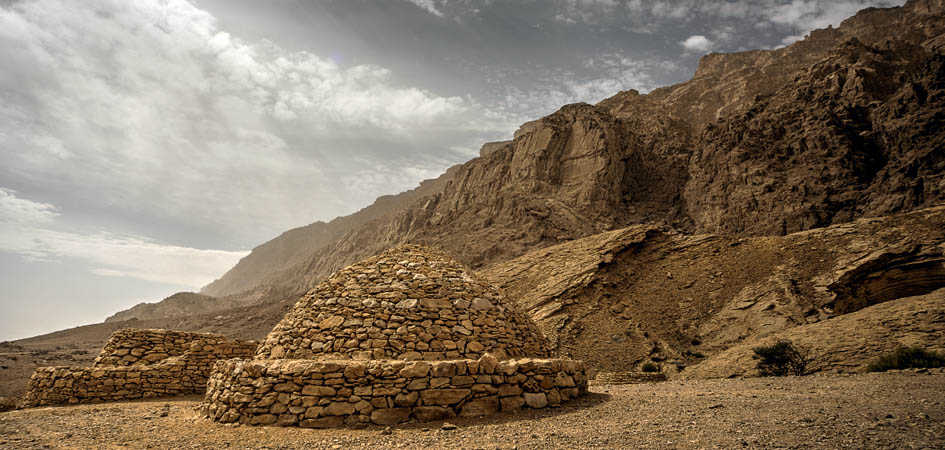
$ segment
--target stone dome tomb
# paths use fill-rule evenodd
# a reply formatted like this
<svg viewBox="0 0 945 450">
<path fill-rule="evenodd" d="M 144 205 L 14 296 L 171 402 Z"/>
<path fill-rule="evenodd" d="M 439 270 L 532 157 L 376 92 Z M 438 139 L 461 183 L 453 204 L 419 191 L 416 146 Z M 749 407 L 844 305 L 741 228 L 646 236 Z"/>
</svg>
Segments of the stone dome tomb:
<svg viewBox="0 0 945 450">
<path fill-rule="evenodd" d="M 474 275 L 470 270 L 438 250 L 419 245 L 402 245 L 340 270 L 302 297 L 259 347 L 253 360 L 223 360 L 214 367 L 202 411 L 205 416 L 223 423 L 272 424 L 320 428 L 365 423 L 388 425 L 403 422 L 445 419 L 458 415 L 475 416 L 530 407 L 534 409 L 557 404 L 586 393 L 587 381 L 583 362 L 563 359 L 550 359 L 549 343 L 532 321 L 513 306 L 498 289 Z"/>
</svg>

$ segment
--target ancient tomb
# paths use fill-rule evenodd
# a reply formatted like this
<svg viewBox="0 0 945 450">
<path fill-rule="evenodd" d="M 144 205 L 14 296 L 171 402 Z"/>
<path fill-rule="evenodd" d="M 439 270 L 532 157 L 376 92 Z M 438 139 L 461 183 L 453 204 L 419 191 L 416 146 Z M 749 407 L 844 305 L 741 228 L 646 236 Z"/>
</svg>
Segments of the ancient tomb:
<svg viewBox="0 0 945 450">
<path fill-rule="evenodd" d="M 113 333 L 91 367 L 45 367 L 37 369 L 31 377 L 28 390 L 24 397 L 24 406 L 35 406 L 82 403 L 204 393 L 212 365 L 218 360 L 250 357 L 255 353 L 257 341 L 230 340 L 221 335 L 206 333 L 192 333 L 153 329 L 122 329 Z"/>
<path fill-rule="evenodd" d="M 587 381 L 583 362 L 549 358 L 548 342 L 531 320 L 516 310 L 497 289 L 473 275 L 466 268 L 439 251 L 420 245 L 404 245 L 340 270 L 303 297 L 267 337 L 252 360 L 225 360 L 215 364 L 201 410 L 206 416 L 218 422 L 322 428 L 361 423 L 389 424 L 444 419 L 458 415 L 477 416 L 529 407 L 538 408 L 555 405 L 586 393 Z"/>
</svg>

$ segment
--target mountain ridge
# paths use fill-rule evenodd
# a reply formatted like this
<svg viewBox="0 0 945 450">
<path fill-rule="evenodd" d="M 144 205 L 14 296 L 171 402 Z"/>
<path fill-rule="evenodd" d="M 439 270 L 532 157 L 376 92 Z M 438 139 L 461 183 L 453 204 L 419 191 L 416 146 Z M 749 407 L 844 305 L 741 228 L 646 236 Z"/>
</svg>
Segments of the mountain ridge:
<svg viewBox="0 0 945 450">
<path fill-rule="evenodd" d="M 933 55 L 942 37 L 942 0 L 912 0 L 902 7 L 863 10 L 834 28 L 812 31 L 807 38 L 782 49 L 704 55 L 692 80 L 642 95 L 634 91 L 624 91 L 595 105 L 570 104 L 550 115 L 522 125 L 511 141 L 484 144 L 481 156 L 450 169 L 442 176 L 397 196 L 386 196 L 353 215 L 289 231 L 255 249 L 226 274 L 200 291 L 207 295 L 277 301 L 305 292 L 337 269 L 400 243 L 415 241 L 442 247 L 466 264 L 482 269 L 535 249 L 639 223 L 671 226 L 685 233 L 714 232 L 744 235 L 782 234 L 851 220 L 857 217 L 905 211 L 940 202 L 944 188 L 925 181 L 918 196 L 908 177 L 915 167 L 893 168 L 876 184 L 887 192 L 858 187 L 857 170 L 822 189 L 823 179 L 806 174 L 811 170 L 806 163 L 781 164 L 779 159 L 809 144 L 798 138 L 778 155 L 757 162 L 746 156 L 758 151 L 738 147 L 775 120 L 794 124 L 803 134 L 817 109 L 791 104 L 798 73 L 818 92 L 832 92 L 822 102 L 847 102 L 829 113 L 840 118 L 821 133 L 830 138 L 844 134 L 850 121 L 863 132 L 874 107 L 844 93 L 844 85 L 830 85 L 824 81 L 872 56 L 875 43 L 890 39 L 909 44 Z M 944 171 L 934 150 L 942 138 L 933 133 L 924 155 L 909 162 L 924 171 L 924 181 Z M 925 118 L 926 128 L 938 124 L 933 107 L 918 105 L 920 96 L 881 91 L 880 102 L 896 94 Z M 797 212 L 781 207 L 784 191 L 763 192 L 776 184 L 801 190 Z M 849 47 L 854 56 L 820 65 L 836 69 L 810 73 L 816 62 Z M 844 142 L 850 160 L 865 159 L 855 137 Z M 924 92 L 939 90 L 940 72 L 924 83 L 909 80 Z M 864 191 L 873 206 L 859 210 L 850 206 L 859 199 L 848 190 Z M 740 164 L 748 176 L 732 177 L 723 168 Z M 855 72 L 850 86 L 863 83 Z M 899 48 L 887 47 L 887 53 L 895 54 Z M 906 139 L 919 133 L 906 130 Z M 899 113 L 888 107 L 887 117 Z M 820 156 L 808 153 L 794 159 Z M 937 67 L 933 56 L 925 62 Z"/>
</svg>

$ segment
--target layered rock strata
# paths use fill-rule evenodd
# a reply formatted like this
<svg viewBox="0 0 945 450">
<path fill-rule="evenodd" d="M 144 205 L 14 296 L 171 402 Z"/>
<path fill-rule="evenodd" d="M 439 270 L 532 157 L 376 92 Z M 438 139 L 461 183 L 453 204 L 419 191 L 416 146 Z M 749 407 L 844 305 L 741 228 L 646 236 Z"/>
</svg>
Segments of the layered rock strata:
<svg viewBox="0 0 945 450">
<path fill-rule="evenodd" d="M 221 335 L 206 333 L 184 333 L 162 330 L 122 329 L 114 334 L 91 367 L 45 367 L 37 369 L 32 376 L 23 402 L 24 406 L 36 406 L 98 402 L 205 393 L 210 371 L 216 361 L 234 358 L 244 358 L 253 355 L 258 344 L 254 341 L 230 340 Z"/>
<path fill-rule="evenodd" d="M 438 250 L 418 245 L 403 245 L 343 269 L 305 295 L 267 337 L 252 361 L 224 360 L 215 364 L 201 413 L 217 422 L 322 428 L 365 423 L 388 425 L 411 421 L 429 421 L 461 416 L 478 416 L 528 407 L 536 409 L 559 404 L 587 392 L 586 370 L 582 361 L 540 358 L 548 355 L 548 342 L 530 319 L 513 309 L 502 293 Z"/>
</svg>

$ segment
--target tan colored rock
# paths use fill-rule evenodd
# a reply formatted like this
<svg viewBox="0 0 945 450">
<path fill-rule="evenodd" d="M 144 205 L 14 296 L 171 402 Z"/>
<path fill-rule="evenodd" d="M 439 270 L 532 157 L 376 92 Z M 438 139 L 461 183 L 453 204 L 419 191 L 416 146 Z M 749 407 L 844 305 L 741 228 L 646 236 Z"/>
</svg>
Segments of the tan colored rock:
<svg viewBox="0 0 945 450">
<path fill-rule="evenodd" d="M 501 409 L 503 411 L 513 411 L 521 409 L 525 404 L 525 399 L 520 396 L 512 396 L 508 397 L 504 397 L 500 399 Z"/>
<path fill-rule="evenodd" d="M 320 396 L 334 396 L 338 392 L 334 388 L 326 386 L 306 385 L 302 387 L 301 392 L 303 395 Z M 289 392 L 294 392 L 294 390 Z"/>
<path fill-rule="evenodd" d="M 305 428 L 315 428 L 319 429 L 328 428 L 337 428 L 342 426 L 344 422 L 344 418 L 341 416 L 334 416 L 332 417 L 324 417 L 316 419 L 307 419 L 299 421 L 299 426 Z"/>
<path fill-rule="evenodd" d="M 321 321 L 318 325 L 319 328 L 324 329 L 328 329 L 336 327 L 344 323 L 344 317 L 340 316 L 332 316 Z"/>
<path fill-rule="evenodd" d="M 463 405 L 460 416 L 467 417 L 483 416 L 496 413 L 499 409 L 499 398 L 496 396 L 488 396 L 468 401 Z"/>
<path fill-rule="evenodd" d="M 411 408 L 392 408 L 390 409 L 375 409 L 370 415 L 371 420 L 374 424 L 381 425 L 393 425 L 407 421 L 411 413 Z"/>
<path fill-rule="evenodd" d="M 421 422 L 425 422 L 450 419 L 457 415 L 450 408 L 435 406 L 419 406 L 414 409 L 414 416 Z"/>
<path fill-rule="evenodd" d="M 457 404 L 468 397 L 472 392 L 468 389 L 432 389 L 428 390 L 420 391 L 420 395 L 424 405 L 430 405 L 449 406 Z"/>
<path fill-rule="evenodd" d="M 353 414 L 355 412 L 355 408 L 354 404 L 347 402 L 331 402 L 322 412 L 322 414 L 328 416 L 345 416 Z"/>
<path fill-rule="evenodd" d="M 498 360 L 493 354 L 488 353 L 481 356 L 478 361 L 479 369 L 480 373 L 487 374 L 492 374 L 498 364 Z"/>
<path fill-rule="evenodd" d="M 545 393 L 526 393 L 522 394 L 526 404 L 526 405 L 532 408 L 543 408 L 547 406 L 548 402 L 547 397 Z"/>
<path fill-rule="evenodd" d="M 405 368 L 400 371 L 400 376 L 407 378 L 417 378 L 426 377 L 430 370 L 431 364 L 426 362 L 417 362 L 408 364 Z"/>
</svg>

